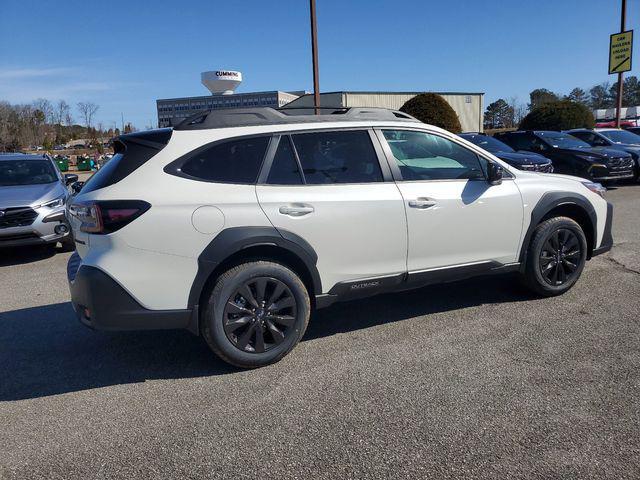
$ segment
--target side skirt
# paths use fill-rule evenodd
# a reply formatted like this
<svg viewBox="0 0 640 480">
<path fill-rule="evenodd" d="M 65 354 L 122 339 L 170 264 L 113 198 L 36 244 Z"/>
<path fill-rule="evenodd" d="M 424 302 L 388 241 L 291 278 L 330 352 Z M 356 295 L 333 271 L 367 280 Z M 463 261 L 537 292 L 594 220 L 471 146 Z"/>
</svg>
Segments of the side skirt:
<svg viewBox="0 0 640 480">
<path fill-rule="evenodd" d="M 341 282 L 333 286 L 328 294 L 316 295 L 316 308 L 325 308 L 337 302 L 369 297 L 384 293 L 416 289 L 433 284 L 453 282 L 475 277 L 482 276 L 518 272 L 520 268 L 520 262 L 505 264 L 491 261 L 470 264 L 424 270 L 379 277 L 369 278 L 346 282 Z"/>
</svg>

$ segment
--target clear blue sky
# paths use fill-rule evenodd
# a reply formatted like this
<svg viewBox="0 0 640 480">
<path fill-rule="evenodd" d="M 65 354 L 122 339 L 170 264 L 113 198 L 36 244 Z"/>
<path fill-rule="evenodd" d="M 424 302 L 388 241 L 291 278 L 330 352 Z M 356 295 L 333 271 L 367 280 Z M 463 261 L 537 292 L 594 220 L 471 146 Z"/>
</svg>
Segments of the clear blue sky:
<svg viewBox="0 0 640 480">
<path fill-rule="evenodd" d="M 97 118 L 106 125 L 120 124 L 120 113 L 140 128 L 156 123 L 155 99 L 208 94 L 198 78 L 201 71 L 220 68 L 242 70 L 245 79 L 238 91 L 312 89 L 307 0 L 178 0 L 130 1 L 60 0 L 0 0 L 0 99 L 12 102 L 29 102 L 36 98 L 65 99 L 75 107 L 77 101 L 93 101 L 101 106 Z M 585 89 L 604 81 L 614 82 L 616 77 L 607 75 L 608 38 L 619 29 L 619 0 L 454 0 L 444 1 L 408 0 L 317 0 L 321 90 L 485 91 L 485 105 L 498 98 L 516 96 L 525 104 L 530 90 L 541 86 L 564 94 L 577 85 Z M 640 0 L 628 0 L 627 29 L 636 28 L 634 74 L 640 75 Z"/>
</svg>

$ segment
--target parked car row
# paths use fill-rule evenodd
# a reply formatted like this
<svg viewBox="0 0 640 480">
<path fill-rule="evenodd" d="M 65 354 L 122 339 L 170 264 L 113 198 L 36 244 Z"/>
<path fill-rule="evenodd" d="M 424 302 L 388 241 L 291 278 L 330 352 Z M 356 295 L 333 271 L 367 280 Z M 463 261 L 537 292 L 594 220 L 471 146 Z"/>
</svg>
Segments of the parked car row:
<svg viewBox="0 0 640 480">
<path fill-rule="evenodd" d="M 518 169 L 548 173 L 552 172 L 577 176 L 600 182 L 606 182 L 631 179 L 638 180 L 640 176 L 640 136 L 629 130 L 606 128 L 604 129 L 577 129 L 566 131 L 516 131 L 496 133 L 493 137 L 479 133 L 465 133 L 460 136 L 488 151 Z"/>
</svg>

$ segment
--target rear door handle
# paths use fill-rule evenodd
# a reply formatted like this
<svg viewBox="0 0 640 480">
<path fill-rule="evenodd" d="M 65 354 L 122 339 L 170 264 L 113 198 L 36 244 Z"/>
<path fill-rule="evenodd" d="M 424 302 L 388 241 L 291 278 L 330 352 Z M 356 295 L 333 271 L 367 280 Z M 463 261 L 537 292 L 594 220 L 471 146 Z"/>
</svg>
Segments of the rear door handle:
<svg viewBox="0 0 640 480">
<path fill-rule="evenodd" d="M 290 216 L 297 217 L 303 216 L 314 212 L 314 208 L 312 206 L 304 205 L 289 205 L 285 206 L 281 206 L 278 211 L 282 214 Z"/>
<path fill-rule="evenodd" d="M 422 209 L 426 209 L 434 206 L 438 203 L 436 201 L 426 198 L 416 198 L 418 199 L 410 200 L 408 203 L 410 207 L 415 208 Z"/>
</svg>

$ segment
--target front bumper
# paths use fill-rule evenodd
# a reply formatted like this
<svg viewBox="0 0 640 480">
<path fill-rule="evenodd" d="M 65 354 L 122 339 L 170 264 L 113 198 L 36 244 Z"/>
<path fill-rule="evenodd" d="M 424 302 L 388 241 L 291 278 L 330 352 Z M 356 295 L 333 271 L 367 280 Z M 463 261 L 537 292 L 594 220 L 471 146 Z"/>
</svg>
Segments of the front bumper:
<svg viewBox="0 0 640 480">
<path fill-rule="evenodd" d="M 67 267 L 67 273 L 73 307 L 79 320 L 85 325 L 91 328 L 101 330 L 143 330 L 166 329 L 190 329 L 197 316 L 197 312 L 188 309 L 182 310 L 149 310 L 140 305 L 125 289 L 106 273 L 95 267 L 84 265 L 76 251 L 70 258 Z"/>
<path fill-rule="evenodd" d="M 32 217 L 24 222 L 0 222 L 0 248 L 7 247 L 45 245 L 63 241 L 70 235 L 70 227 L 64 216 L 64 209 L 55 210 L 47 209 L 41 209 L 35 210 L 24 207 L 32 212 Z M 56 227 L 62 224 L 67 225 L 67 232 L 60 234 L 55 231 Z M 4 221 L 11 217 L 5 216 Z"/>
<path fill-rule="evenodd" d="M 607 212 L 605 221 L 605 225 L 603 234 L 603 238 L 599 247 L 594 249 L 591 256 L 596 256 L 610 251 L 613 245 L 612 229 L 613 215 L 613 205 L 609 202 L 607 202 Z"/>
<path fill-rule="evenodd" d="M 621 180 L 630 179 L 634 178 L 634 175 L 633 171 L 629 171 L 631 172 L 625 172 L 621 174 L 601 176 L 599 177 L 597 176 L 591 177 L 593 181 L 608 181 Z"/>
<path fill-rule="evenodd" d="M 629 179 L 634 177 L 634 161 L 630 158 L 626 159 L 611 159 L 608 164 L 594 164 L 589 169 L 589 173 L 593 181 L 609 181 Z"/>
</svg>

